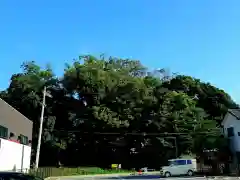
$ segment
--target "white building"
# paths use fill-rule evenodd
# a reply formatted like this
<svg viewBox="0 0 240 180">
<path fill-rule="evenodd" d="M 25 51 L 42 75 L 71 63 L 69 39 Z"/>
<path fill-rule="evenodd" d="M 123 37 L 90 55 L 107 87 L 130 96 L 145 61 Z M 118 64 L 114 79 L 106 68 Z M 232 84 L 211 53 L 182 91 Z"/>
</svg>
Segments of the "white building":
<svg viewBox="0 0 240 180">
<path fill-rule="evenodd" d="M 26 171 L 30 168 L 31 148 L 33 122 L 19 112 L 6 102 L 0 98 L 0 171 Z"/>
<path fill-rule="evenodd" d="M 229 109 L 223 120 L 221 124 L 222 125 L 222 129 L 225 136 L 225 137 L 229 138 L 229 143 L 230 149 L 232 152 L 234 156 L 233 158 L 236 160 L 238 155 L 240 158 L 240 109 Z"/>
</svg>

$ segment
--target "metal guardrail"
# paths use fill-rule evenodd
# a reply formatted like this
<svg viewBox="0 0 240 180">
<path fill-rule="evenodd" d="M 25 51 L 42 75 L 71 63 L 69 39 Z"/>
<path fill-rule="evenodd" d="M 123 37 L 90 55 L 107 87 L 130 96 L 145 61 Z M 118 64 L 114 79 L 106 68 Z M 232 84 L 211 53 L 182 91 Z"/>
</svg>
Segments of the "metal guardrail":
<svg viewBox="0 0 240 180">
<path fill-rule="evenodd" d="M 59 176 L 76 175 L 84 175 L 91 174 L 91 172 L 88 172 L 84 170 L 81 168 L 65 168 L 47 167 L 41 167 L 43 168 L 31 169 L 20 169 L 8 170 L 8 172 L 18 172 L 27 174 L 39 177 L 43 179 L 48 177 L 55 176 Z M 7 171 L 6 169 L 5 171 Z"/>
<path fill-rule="evenodd" d="M 37 169 L 30 169 L 28 170 L 28 174 L 36 176 L 43 178 L 51 177 L 66 176 L 72 176 L 89 175 L 106 174 L 111 174 L 116 173 L 114 174 L 123 173 L 129 173 L 130 176 L 130 172 L 126 172 L 119 170 L 120 171 L 116 171 L 97 169 L 93 168 L 92 170 L 88 168 L 84 169 L 83 167 L 69 168 L 65 167 L 61 168 L 49 167 L 41 167 Z"/>
<path fill-rule="evenodd" d="M 42 167 L 44 168 L 30 169 L 28 170 L 28 174 L 36 176 L 43 178 L 45 178 L 53 176 L 59 176 L 76 175 L 86 175 L 90 173 L 86 171 L 85 171 L 80 168 L 62 168 L 46 167 Z"/>
</svg>

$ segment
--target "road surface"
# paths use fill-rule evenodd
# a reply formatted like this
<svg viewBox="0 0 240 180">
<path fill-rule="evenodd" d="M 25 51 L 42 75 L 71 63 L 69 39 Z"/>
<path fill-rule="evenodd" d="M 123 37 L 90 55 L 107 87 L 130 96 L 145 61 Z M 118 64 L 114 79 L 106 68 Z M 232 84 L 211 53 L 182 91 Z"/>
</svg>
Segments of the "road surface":
<svg viewBox="0 0 240 180">
<path fill-rule="evenodd" d="M 99 178 L 96 180 L 162 180 L 160 179 L 165 180 L 206 180 L 206 178 L 202 177 L 190 177 L 192 178 L 186 177 L 173 177 L 165 178 L 155 175 L 143 175 L 141 176 L 125 176 L 109 177 L 106 178 L 102 177 L 99 179 Z"/>
<path fill-rule="evenodd" d="M 162 180 L 160 179 L 165 180 L 240 180 L 240 178 L 236 177 L 215 177 L 217 178 L 211 177 L 208 178 L 204 177 L 173 177 L 165 178 L 155 175 L 143 175 L 139 176 L 121 176 L 103 177 L 66 177 L 58 179 L 60 180 Z"/>
</svg>

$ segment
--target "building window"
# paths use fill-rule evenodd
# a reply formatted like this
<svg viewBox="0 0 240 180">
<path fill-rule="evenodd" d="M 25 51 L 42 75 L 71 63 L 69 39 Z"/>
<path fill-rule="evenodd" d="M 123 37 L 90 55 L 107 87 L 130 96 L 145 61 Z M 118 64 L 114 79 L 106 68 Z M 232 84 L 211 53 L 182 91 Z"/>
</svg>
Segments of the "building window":
<svg viewBox="0 0 240 180">
<path fill-rule="evenodd" d="M 21 134 L 20 137 L 20 143 L 26 145 L 28 145 L 29 144 L 28 139 L 28 137 Z"/>
<path fill-rule="evenodd" d="M 228 128 L 227 129 L 228 137 L 230 137 L 234 136 L 234 128 L 232 127 Z"/>
<path fill-rule="evenodd" d="M 225 129 L 224 128 L 220 128 L 221 133 L 224 134 L 225 133 Z"/>
<path fill-rule="evenodd" d="M 238 136 L 240 136 L 240 132 L 238 132 Z"/>
<path fill-rule="evenodd" d="M 2 126 L 0 126 L 0 138 L 8 138 L 8 129 L 6 127 Z"/>
</svg>

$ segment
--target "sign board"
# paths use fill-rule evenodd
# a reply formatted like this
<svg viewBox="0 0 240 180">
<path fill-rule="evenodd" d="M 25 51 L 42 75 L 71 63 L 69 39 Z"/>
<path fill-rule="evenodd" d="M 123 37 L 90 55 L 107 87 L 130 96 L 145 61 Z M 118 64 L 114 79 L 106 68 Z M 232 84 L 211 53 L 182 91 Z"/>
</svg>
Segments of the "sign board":
<svg viewBox="0 0 240 180">
<path fill-rule="evenodd" d="M 113 164 L 112 163 L 111 168 L 115 169 L 118 168 L 118 164 Z"/>
</svg>

